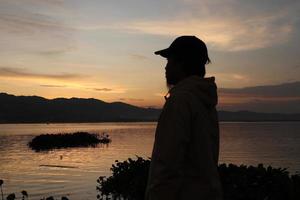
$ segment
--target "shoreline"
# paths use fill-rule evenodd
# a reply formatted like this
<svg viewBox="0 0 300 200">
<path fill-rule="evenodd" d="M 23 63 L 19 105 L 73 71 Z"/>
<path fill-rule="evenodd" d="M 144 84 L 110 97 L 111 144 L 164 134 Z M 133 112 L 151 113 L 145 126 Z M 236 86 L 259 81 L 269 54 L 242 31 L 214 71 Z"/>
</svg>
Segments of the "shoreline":
<svg viewBox="0 0 300 200">
<path fill-rule="evenodd" d="M 52 124 L 89 124 L 108 123 L 148 123 L 157 123 L 157 121 L 153 120 L 154 121 L 150 120 L 144 120 L 138 121 L 140 120 L 136 120 L 134 121 L 107 121 L 89 122 L 72 122 L 74 121 L 66 122 L 0 122 L 0 125 L 7 124 L 47 124 L 45 125 Z M 218 122 L 223 123 L 239 123 L 264 122 L 300 122 L 300 120 L 221 120 Z"/>
</svg>

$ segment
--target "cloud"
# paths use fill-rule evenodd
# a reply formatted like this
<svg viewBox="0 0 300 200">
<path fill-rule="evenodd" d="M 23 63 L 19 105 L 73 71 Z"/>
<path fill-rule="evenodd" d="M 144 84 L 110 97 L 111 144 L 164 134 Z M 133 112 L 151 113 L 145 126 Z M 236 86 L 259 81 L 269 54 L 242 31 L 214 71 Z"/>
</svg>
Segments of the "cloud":
<svg viewBox="0 0 300 200">
<path fill-rule="evenodd" d="M 36 53 L 43 56 L 59 56 L 64 54 L 74 49 L 70 47 L 67 47 L 63 49 L 57 49 L 41 50 Z"/>
<path fill-rule="evenodd" d="M 251 50 L 269 47 L 287 42 L 291 36 L 295 28 L 295 23 L 300 20 L 297 16 L 299 5 L 296 1 L 282 2 L 279 7 L 268 2 L 269 9 L 261 6 L 261 2 L 257 2 L 251 3 L 244 1 L 226 0 L 222 1 L 212 0 L 204 0 L 200 1 L 192 0 L 179 1 L 177 6 L 182 8 L 178 10 L 176 16 L 168 17 L 163 14 L 159 17 L 150 17 L 142 19 L 135 19 L 107 24 L 103 23 L 82 27 L 81 28 L 86 30 L 105 29 L 112 29 L 125 31 L 129 33 L 137 33 L 158 35 L 160 36 L 175 37 L 181 35 L 195 35 L 207 42 L 210 47 L 215 50 L 228 51 L 236 51 Z"/>
<path fill-rule="evenodd" d="M 146 99 L 134 98 L 119 98 L 120 101 L 143 101 Z"/>
<path fill-rule="evenodd" d="M 294 68 L 296 69 L 300 69 L 300 63 L 299 65 L 295 65 Z"/>
<path fill-rule="evenodd" d="M 153 94 L 154 96 L 163 97 L 167 95 L 167 93 L 166 93 L 155 93 Z"/>
<path fill-rule="evenodd" d="M 65 25 L 61 19 L 55 16 L 56 7 L 52 7 L 53 5 L 57 5 L 59 4 L 62 8 L 62 1 L 50 1 L 28 0 L 17 1 L 15 0 L 0 0 L 1 4 L 0 13 L 1 27 L 5 27 L 6 29 L 0 31 L 5 31 L 10 33 L 21 34 L 30 34 L 38 32 L 44 34 L 50 31 L 51 33 L 55 32 L 59 34 L 62 31 L 70 30 L 72 27 Z"/>
<path fill-rule="evenodd" d="M 287 41 L 294 27 L 290 23 L 280 26 L 273 25 L 277 20 L 281 20 L 282 16 L 272 16 L 268 18 L 260 18 L 242 21 L 231 19 L 208 19 L 204 21 L 201 19 L 182 19 L 171 21 L 166 20 L 164 21 L 139 21 L 130 23 L 123 27 L 124 29 L 133 30 L 144 33 L 169 36 L 190 35 L 195 35 L 207 42 L 212 48 L 217 50 L 234 51 L 258 49 L 271 46 L 275 44 L 279 44 Z"/>
<path fill-rule="evenodd" d="M 219 72 L 212 75 L 218 77 L 218 80 L 222 82 L 235 83 L 238 81 L 238 82 L 243 83 L 247 83 L 252 80 L 251 79 L 251 78 L 245 75 L 237 73 L 225 73 Z"/>
<path fill-rule="evenodd" d="M 40 4 L 44 4 L 48 6 L 50 5 L 57 6 L 62 6 L 65 0 L 42 0 L 44 1 L 38 0 L 21 0 L 24 2 L 31 2 L 35 4 L 39 3 Z M 12 0 L 8 0 L 10 1 Z"/>
<path fill-rule="evenodd" d="M 253 100 L 248 102 L 232 104 L 224 104 L 219 106 L 219 110 L 238 111 L 245 110 L 257 112 L 276 113 L 300 113 L 300 99 L 296 99 L 294 100 L 282 101 L 278 101 L 258 100 Z"/>
<path fill-rule="evenodd" d="M 261 112 L 269 112 L 292 113 L 300 113 L 300 82 L 293 82 L 289 83 L 285 83 L 277 85 L 268 85 L 251 87 L 239 88 L 219 88 L 219 108 L 223 110 L 230 110 L 234 111 L 241 110 L 247 110 Z"/>
<path fill-rule="evenodd" d="M 244 96 L 261 97 L 289 97 L 300 98 L 300 83 L 299 81 L 297 82 L 285 83 L 278 85 L 273 85 L 257 86 L 253 87 L 235 88 L 221 88 L 219 89 L 219 93 L 226 95 Z"/>
<path fill-rule="evenodd" d="M 147 60 L 148 58 L 148 57 L 143 55 L 137 54 L 133 54 L 129 55 L 134 59 L 141 60 Z"/>
<path fill-rule="evenodd" d="M 23 1 L 15 0 L 0 0 L 1 3 L 6 3 L 13 2 L 13 4 L 18 5 L 31 4 L 29 5 L 40 4 L 49 6 L 54 5 L 61 6 L 64 2 L 66 0 L 41 0 L 43 1 L 39 0 L 21 0 Z"/>
<path fill-rule="evenodd" d="M 24 69 L 16 68 L 0 67 L 0 77 L 9 78 L 13 78 L 32 79 L 47 79 L 62 80 L 79 79 L 84 77 L 86 77 L 80 74 L 66 73 L 54 74 L 38 73 L 34 72 Z"/>
<path fill-rule="evenodd" d="M 128 98 L 129 101 L 144 101 L 144 99 L 138 98 Z"/>
<path fill-rule="evenodd" d="M 63 2 L 58 0 L 50 1 L 45 1 L 29 0 L 20 1 L 10 0 L 1 0 L 0 15 L 0 44 L 1 42 L 0 51 L 6 51 L 32 53 L 41 52 L 41 55 L 51 55 L 44 52 L 66 52 L 74 49 L 74 43 L 72 40 L 72 32 L 75 30 L 66 25 L 63 20 L 54 14 L 59 12 Z M 19 45 L 12 45 L 17 44 Z"/>
<path fill-rule="evenodd" d="M 54 85 L 44 84 L 39 86 L 44 87 L 57 88 L 63 88 L 67 86 L 63 85 Z"/>
<path fill-rule="evenodd" d="M 103 87 L 85 87 L 87 86 L 83 87 L 88 90 L 92 90 L 98 92 L 110 93 L 117 94 L 125 93 L 127 89 L 126 88 L 116 87 L 109 88 L 105 87 L 101 88 Z"/>
<path fill-rule="evenodd" d="M 66 28 L 57 21 L 45 15 L 36 13 L 21 13 L 23 14 L 17 13 L 13 14 L 9 13 L 3 13 L 3 11 L 0 15 L 1 24 L 1 28 L 6 28 L 3 32 L 5 31 L 9 33 L 16 34 L 23 34 L 21 35 L 27 34 L 28 37 L 30 33 L 31 34 L 35 34 L 38 30 L 44 34 L 48 31 L 57 31 L 62 30 Z"/>
<path fill-rule="evenodd" d="M 108 88 L 91 88 L 96 91 L 109 92 L 113 90 L 114 89 Z"/>
</svg>

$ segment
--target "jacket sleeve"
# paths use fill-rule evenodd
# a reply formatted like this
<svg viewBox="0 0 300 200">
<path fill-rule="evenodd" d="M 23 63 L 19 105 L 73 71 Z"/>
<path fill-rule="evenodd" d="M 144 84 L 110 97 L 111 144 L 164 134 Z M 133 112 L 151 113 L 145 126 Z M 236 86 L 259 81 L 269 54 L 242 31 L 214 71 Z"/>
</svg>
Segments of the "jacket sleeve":
<svg viewBox="0 0 300 200">
<path fill-rule="evenodd" d="M 172 96 L 167 100 L 158 122 L 155 137 L 154 147 L 153 149 L 148 181 L 148 184 L 146 192 L 146 200 L 163 200 L 170 199 L 174 200 L 179 199 L 180 189 L 182 183 L 183 167 L 185 155 L 191 132 L 192 111 L 186 96 L 180 95 Z"/>
</svg>

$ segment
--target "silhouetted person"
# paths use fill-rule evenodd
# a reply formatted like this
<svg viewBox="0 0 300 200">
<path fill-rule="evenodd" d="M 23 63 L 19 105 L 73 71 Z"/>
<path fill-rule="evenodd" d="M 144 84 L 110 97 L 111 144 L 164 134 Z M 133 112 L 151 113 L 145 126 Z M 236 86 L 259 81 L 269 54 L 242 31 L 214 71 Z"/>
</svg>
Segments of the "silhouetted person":
<svg viewBox="0 0 300 200">
<path fill-rule="evenodd" d="M 205 64 L 210 63 L 205 43 L 201 40 L 194 36 L 180 36 L 168 48 L 154 53 L 168 59 L 166 67 L 166 79 L 169 89 L 164 106 L 157 125 L 148 182 L 145 199 L 150 200 L 218 200 L 222 199 L 221 185 L 217 169 L 219 150 L 219 130 L 217 113 L 216 109 L 217 99 L 217 89 L 214 77 L 204 78 L 205 74 Z"/>
</svg>

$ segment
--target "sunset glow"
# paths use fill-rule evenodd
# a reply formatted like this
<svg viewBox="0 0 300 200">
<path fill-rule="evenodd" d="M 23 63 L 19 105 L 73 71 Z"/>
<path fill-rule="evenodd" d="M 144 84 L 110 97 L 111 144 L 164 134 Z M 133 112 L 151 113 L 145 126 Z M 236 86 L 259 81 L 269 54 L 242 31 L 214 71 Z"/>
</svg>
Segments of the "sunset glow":
<svg viewBox="0 0 300 200">
<path fill-rule="evenodd" d="M 219 109 L 237 110 L 242 109 L 251 109 L 255 111 L 294 112 L 299 112 L 300 94 L 299 89 L 294 89 L 291 95 L 276 96 L 279 90 L 274 90 L 274 95 L 265 96 L 261 94 L 222 90 L 224 88 L 230 89 L 251 87 L 262 86 L 285 85 L 285 83 L 294 83 L 300 87 L 300 43 L 299 39 L 300 29 L 300 2 L 292 0 L 266 1 L 224 0 L 184 0 L 148 1 L 144 0 L 114 1 L 45 0 L 0 0 L 0 92 L 18 95 L 35 95 L 50 98 L 67 97 L 94 98 L 109 102 L 120 101 L 143 107 L 161 107 L 164 103 L 163 95 L 167 92 L 164 71 L 166 60 L 153 54 L 154 51 L 165 48 L 179 35 L 194 35 L 206 41 L 212 63 L 207 66 L 207 76 L 215 76 L 220 92 Z M 282 111 L 279 106 L 283 101 L 287 105 Z M 269 103 L 273 105 L 269 108 L 265 108 Z"/>
</svg>

